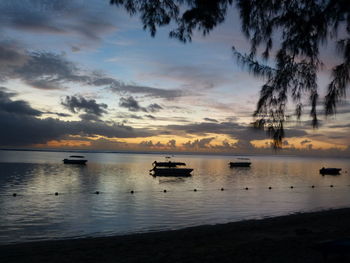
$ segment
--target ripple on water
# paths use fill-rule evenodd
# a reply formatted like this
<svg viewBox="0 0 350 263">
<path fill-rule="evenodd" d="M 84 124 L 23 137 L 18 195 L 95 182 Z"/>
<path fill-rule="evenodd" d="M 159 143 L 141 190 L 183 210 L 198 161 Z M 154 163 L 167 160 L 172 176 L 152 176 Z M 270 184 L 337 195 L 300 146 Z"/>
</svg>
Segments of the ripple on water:
<svg viewBox="0 0 350 263">
<path fill-rule="evenodd" d="M 60 163 L 67 153 L 51 153 L 37 152 L 33 155 L 29 152 L 7 152 L 6 161 L 1 163 L 4 158 L 0 152 L 0 243 L 4 243 L 91 236 L 98 236 L 181 228 L 196 225 L 222 223 L 250 218 L 259 218 L 287 214 L 298 211 L 307 211 L 335 207 L 348 206 L 350 202 L 348 196 L 350 177 L 345 173 L 339 176 L 319 176 L 318 169 L 323 166 L 334 166 L 349 170 L 349 162 L 345 159 L 319 159 L 291 157 L 287 158 L 275 157 L 252 157 L 252 167 L 248 169 L 231 169 L 227 164 L 231 158 L 223 156 L 178 156 L 177 161 L 185 160 L 187 164 L 195 169 L 192 177 L 184 178 L 160 178 L 149 176 L 148 171 L 153 161 L 163 159 L 156 155 L 87 153 L 89 163 L 85 166 L 71 166 Z M 23 163 L 15 162 L 23 159 Z M 17 193 L 16 198 L 11 195 Z"/>
</svg>

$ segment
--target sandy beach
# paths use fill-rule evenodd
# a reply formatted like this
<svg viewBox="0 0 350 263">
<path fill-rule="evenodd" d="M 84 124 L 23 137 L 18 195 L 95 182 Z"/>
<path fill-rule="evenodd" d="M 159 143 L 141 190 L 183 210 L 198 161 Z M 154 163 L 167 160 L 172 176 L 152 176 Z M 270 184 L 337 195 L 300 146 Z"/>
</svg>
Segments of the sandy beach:
<svg viewBox="0 0 350 263">
<path fill-rule="evenodd" d="M 91 238 L 16 244 L 0 246 L 0 262 L 126 262 L 259 262 L 339 262 L 339 260 L 350 260 L 350 255 L 330 254 L 326 260 L 322 252 L 314 248 L 319 242 L 350 237 L 350 208 L 297 214 L 259 220 L 252 220 L 216 225 L 194 227 L 181 230 L 98 238 Z"/>
</svg>

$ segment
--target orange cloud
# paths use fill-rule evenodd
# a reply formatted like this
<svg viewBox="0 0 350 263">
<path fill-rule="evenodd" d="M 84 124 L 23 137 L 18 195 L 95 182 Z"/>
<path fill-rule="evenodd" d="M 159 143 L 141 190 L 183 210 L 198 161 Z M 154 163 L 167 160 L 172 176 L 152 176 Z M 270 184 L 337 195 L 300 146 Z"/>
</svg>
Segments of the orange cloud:
<svg viewBox="0 0 350 263">
<path fill-rule="evenodd" d="M 34 146 L 40 148 L 40 147 L 59 148 L 63 148 L 67 147 L 71 148 L 78 147 L 87 147 L 91 146 L 91 142 L 90 141 L 80 140 L 51 140 L 53 141 L 49 141 L 45 144 L 38 144 Z"/>
</svg>

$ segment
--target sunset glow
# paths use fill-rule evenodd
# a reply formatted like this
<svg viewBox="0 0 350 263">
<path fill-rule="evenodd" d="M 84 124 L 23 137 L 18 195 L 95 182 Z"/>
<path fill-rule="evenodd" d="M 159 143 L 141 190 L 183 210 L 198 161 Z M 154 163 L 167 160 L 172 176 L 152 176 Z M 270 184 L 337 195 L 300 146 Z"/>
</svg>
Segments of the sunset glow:
<svg viewBox="0 0 350 263">
<path fill-rule="evenodd" d="M 88 150 L 128 151 L 221 152 L 226 153 L 271 152 L 271 145 L 265 133 L 251 130 L 252 117 L 263 81 L 254 77 L 238 66 L 232 56 L 231 45 L 245 53 L 249 46 L 240 30 L 237 10 L 232 8 L 227 20 L 206 37 L 195 34 L 191 43 L 184 44 L 168 37 L 168 27 L 161 28 L 154 38 L 144 31 L 137 17 L 131 17 L 121 8 L 109 5 L 108 1 L 76 1 L 66 2 L 64 8 L 49 4 L 43 9 L 38 5 L 28 5 L 15 1 L 3 1 L 0 7 L 8 20 L 0 26 L 5 36 L 0 43 L 2 81 L 0 90 L 1 114 L 1 126 L 5 127 L 0 144 L 3 148 L 47 148 Z M 319 128 L 313 130 L 307 115 L 301 120 L 287 125 L 284 147 L 289 153 L 294 150 L 298 153 L 317 154 L 321 151 L 332 149 L 339 155 L 349 155 L 349 128 L 350 104 L 348 100 L 341 102 L 336 117 L 322 118 L 323 102 L 321 97 L 319 108 L 321 118 Z M 331 67 L 335 63 L 332 48 L 325 46 L 323 60 L 325 66 L 319 77 L 319 84 L 323 97 Z M 32 19 L 26 26 L 20 26 L 17 19 L 25 14 Z M 72 10 L 79 10 L 72 16 Z"/>
</svg>

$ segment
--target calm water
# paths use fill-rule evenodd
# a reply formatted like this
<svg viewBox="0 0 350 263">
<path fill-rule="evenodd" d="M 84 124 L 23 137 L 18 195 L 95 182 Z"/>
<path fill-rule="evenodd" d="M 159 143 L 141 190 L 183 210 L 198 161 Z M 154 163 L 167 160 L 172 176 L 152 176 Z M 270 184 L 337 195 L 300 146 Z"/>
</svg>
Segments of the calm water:
<svg viewBox="0 0 350 263">
<path fill-rule="evenodd" d="M 229 168 L 227 164 L 234 157 L 222 156 L 177 155 L 173 160 L 186 162 L 188 166 L 195 169 L 191 178 L 154 178 L 148 174 L 152 162 L 165 160 L 162 155 L 144 154 L 128 154 L 90 153 L 84 154 L 89 160 L 87 166 L 63 165 L 61 160 L 70 154 L 57 152 L 36 152 L 0 151 L 0 244 L 74 237 L 99 236 L 180 228 L 204 224 L 212 224 L 286 214 L 301 211 L 307 211 L 350 206 L 350 165 L 348 159 L 325 159 L 290 157 L 251 157 L 252 168 Z M 321 176 L 317 171 L 323 166 L 344 168 L 340 176 Z M 16 198 L 11 195 L 17 193 Z"/>
</svg>

